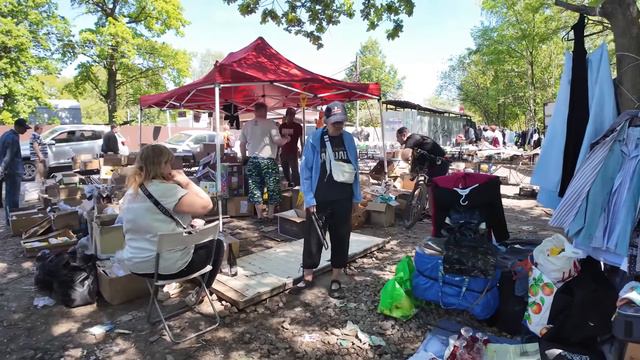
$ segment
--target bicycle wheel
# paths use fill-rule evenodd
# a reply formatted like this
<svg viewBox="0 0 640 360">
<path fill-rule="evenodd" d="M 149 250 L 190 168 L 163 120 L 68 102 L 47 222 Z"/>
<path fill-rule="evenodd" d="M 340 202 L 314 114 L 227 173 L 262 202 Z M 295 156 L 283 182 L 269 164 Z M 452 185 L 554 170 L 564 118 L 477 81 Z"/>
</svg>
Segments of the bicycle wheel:
<svg viewBox="0 0 640 360">
<path fill-rule="evenodd" d="M 406 229 L 411 229 L 417 222 L 425 217 L 428 209 L 428 190 L 426 185 L 423 181 L 416 185 L 416 186 L 412 192 L 406 207 L 405 212 L 403 217 L 404 223 Z"/>
</svg>

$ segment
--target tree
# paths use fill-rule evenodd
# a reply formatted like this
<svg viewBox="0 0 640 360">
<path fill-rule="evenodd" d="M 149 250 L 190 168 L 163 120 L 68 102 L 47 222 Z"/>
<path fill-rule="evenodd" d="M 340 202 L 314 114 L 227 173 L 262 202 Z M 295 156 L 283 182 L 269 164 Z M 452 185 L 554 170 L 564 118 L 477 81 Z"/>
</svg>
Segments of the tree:
<svg viewBox="0 0 640 360">
<path fill-rule="evenodd" d="M 5 0 L 0 7 L 0 100 L 0 122 L 7 123 L 20 116 L 26 117 L 33 111 L 36 105 L 46 99 L 46 94 L 42 83 L 37 75 L 56 74 L 72 58 L 71 34 L 68 22 L 56 13 L 57 7 L 56 2 L 49 0 Z"/>
<path fill-rule="evenodd" d="M 261 12 L 261 24 L 272 23 L 282 28 L 289 33 L 303 36 L 319 48 L 323 47 L 322 37 L 330 27 L 338 25 L 343 18 L 352 19 L 357 15 L 353 0 L 338 1 L 334 0 L 288 0 L 282 5 L 279 0 L 268 2 L 254 0 L 223 0 L 229 5 L 238 3 L 238 10 L 241 15 L 248 16 Z M 389 40 L 397 38 L 403 30 L 403 17 L 412 17 L 416 3 L 412 0 L 383 0 L 379 1 L 363 0 L 360 11 L 360 17 L 367 25 L 367 31 L 375 30 L 383 22 L 390 23 L 390 27 L 386 29 L 386 35 Z"/>
<path fill-rule="evenodd" d="M 636 109 L 640 108 L 640 63 L 640 9 L 638 0 L 604 0 L 597 6 L 576 5 L 564 1 L 556 0 L 554 4 L 565 9 L 590 16 L 604 18 L 610 23 L 614 38 L 616 57 L 617 78 L 615 82 L 618 105 L 621 110 Z"/>
<path fill-rule="evenodd" d="M 124 107 L 135 107 L 139 96 L 146 93 L 166 90 L 168 84 L 179 84 L 189 73 L 189 62 L 187 53 L 155 40 L 171 31 L 182 36 L 182 28 L 189 23 L 182 15 L 182 8 L 178 0 L 140 0 L 107 2 L 103 0 L 72 0 L 72 5 L 83 9 L 86 14 L 93 15 L 96 19 L 94 28 L 80 29 L 77 50 L 83 60 L 78 64 L 73 86 L 73 94 L 82 95 L 88 90 L 94 91 L 106 105 L 109 123 L 115 123 L 119 110 L 124 110 L 119 101 L 123 99 Z"/>
<path fill-rule="evenodd" d="M 542 107 L 544 103 L 553 100 L 557 91 L 563 58 L 562 53 L 569 44 L 563 43 L 562 36 L 575 20 L 575 16 L 568 16 L 544 0 L 483 0 L 482 5 L 486 20 L 472 31 L 475 47 L 467 50 L 464 54 L 451 60 L 448 70 L 441 74 L 438 94 L 463 102 L 466 108 L 480 115 L 484 121 L 506 126 L 535 126 L 543 121 Z"/>
<path fill-rule="evenodd" d="M 199 79 L 208 73 L 213 67 L 216 61 L 222 60 L 225 56 L 223 52 L 217 51 L 213 51 L 208 49 L 203 52 L 196 52 L 192 53 L 193 62 L 191 68 L 191 77 L 193 81 Z"/>
<path fill-rule="evenodd" d="M 344 80 L 358 82 L 376 82 L 380 84 L 381 88 L 381 95 L 382 99 L 389 99 L 398 97 L 403 87 L 404 77 L 399 76 L 397 68 L 393 65 L 387 63 L 385 56 L 378 41 L 372 38 L 370 38 L 362 44 L 356 55 L 357 60 L 354 60 L 346 71 Z M 364 121 L 362 121 L 362 126 L 372 126 L 380 122 L 380 116 L 379 111 L 371 111 L 369 104 L 361 100 L 359 110 L 361 114 L 365 114 Z M 355 119 L 355 104 L 348 104 L 347 108 L 348 110 L 350 119 Z"/>
</svg>

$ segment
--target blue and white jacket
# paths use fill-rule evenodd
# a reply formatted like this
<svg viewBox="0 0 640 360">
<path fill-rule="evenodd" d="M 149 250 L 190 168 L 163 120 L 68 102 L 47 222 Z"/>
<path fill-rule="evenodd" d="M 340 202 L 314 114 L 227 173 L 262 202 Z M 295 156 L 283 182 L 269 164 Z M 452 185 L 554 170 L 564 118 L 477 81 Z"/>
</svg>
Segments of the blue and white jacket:
<svg viewBox="0 0 640 360">
<path fill-rule="evenodd" d="M 320 174 L 321 162 L 321 147 L 322 135 L 324 128 L 317 130 L 308 136 L 304 148 L 300 171 L 301 179 L 301 188 L 304 198 L 304 208 L 316 205 L 315 192 Z M 362 200 L 360 189 L 358 161 L 358 154 L 353 135 L 343 130 L 343 139 L 350 160 L 356 170 L 355 179 L 353 185 L 353 203 L 360 203 Z"/>
</svg>

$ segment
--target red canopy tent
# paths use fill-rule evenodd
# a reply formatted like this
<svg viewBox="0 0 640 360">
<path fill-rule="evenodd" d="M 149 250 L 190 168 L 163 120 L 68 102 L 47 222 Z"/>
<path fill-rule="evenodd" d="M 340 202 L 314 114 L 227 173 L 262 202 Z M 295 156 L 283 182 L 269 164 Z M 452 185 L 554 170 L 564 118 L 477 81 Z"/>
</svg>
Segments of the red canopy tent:
<svg viewBox="0 0 640 360">
<path fill-rule="evenodd" d="M 379 99 L 381 93 L 379 83 L 351 83 L 334 79 L 314 73 L 295 64 L 274 49 L 260 36 L 253 42 L 241 50 L 231 53 L 221 61 L 217 62 L 212 70 L 200 79 L 167 92 L 142 96 L 140 100 L 140 108 L 208 110 L 216 110 L 215 89 L 220 88 L 220 104 L 232 102 L 242 108 L 248 108 L 258 101 L 265 102 L 269 108 L 277 109 L 292 106 L 296 107 L 321 105 L 334 101 L 349 101 Z"/>
<path fill-rule="evenodd" d="M 222 105 L 230 103 L 237 105 L 241 112 L 250 110 L 256 102 L 265 102 L 270 110 L 286 108 L 290 106 L 302 108 L 304 121 L 304 107 L 323 105 L 335 101 L 378 100 L 382 116 L 380 84 L 376 83 L 357 83 L 345 82 L 314 73 L 295 64 L 271 47 L 261 36 L 254 41 L 239 51 L 230 53 L 222 61 L 216 62 L 213 69 L 200 79 L 167 92 L 142 96 L 139 101 L 141 110 L 148 108 L 155 108 L 164 110 L 179 109 L 214 111 L 216 120 L 216 133 L 220 128 L 220 110 Z M 220 175 L 217 171 L 217 185 L 220 192 Z M 216 163 L 220 164 L 220 154 L 217 154 Z M 220 228 L 222 229 L 222 220 L 220 214 Z M 384 148 L 384 130 L 383 132 L 383 150 Z M 221 137 L 216 137 L 218 144 Z M 141 115 L 139 119 L 141 130 Z M 220 201 L 218 209 L 222 208 Z"/>
</svg>

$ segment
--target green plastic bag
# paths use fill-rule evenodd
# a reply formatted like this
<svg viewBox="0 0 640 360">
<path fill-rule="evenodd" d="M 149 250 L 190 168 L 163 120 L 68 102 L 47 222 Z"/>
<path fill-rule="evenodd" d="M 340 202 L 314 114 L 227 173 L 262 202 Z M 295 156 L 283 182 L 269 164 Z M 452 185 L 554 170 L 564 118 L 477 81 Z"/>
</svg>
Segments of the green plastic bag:
<svg viewBox="0 0 640 360">
<path fill-rule="evenodd" d="M 399 283 L 403 290 L 411 292 L 411 282 L 412 276 L 415 271 L 413 260 L 410 256 L 404 256 L 396 266 L 396 270 L 395 277 L 397 282 Z"/>
<path fill-rule="evenodd" d="M 411 291 L 411 277 L 415 269 L 411 256 L 406 256 L 396 265 L 396 275 L 387 282 L 382 289 L 380 295 L 380 300 L 378 308 L 378 312 L 398 319 L 407 320 L 414 316 L 417 311 L 417 302 L 413 297 Z"/>
</svg>

